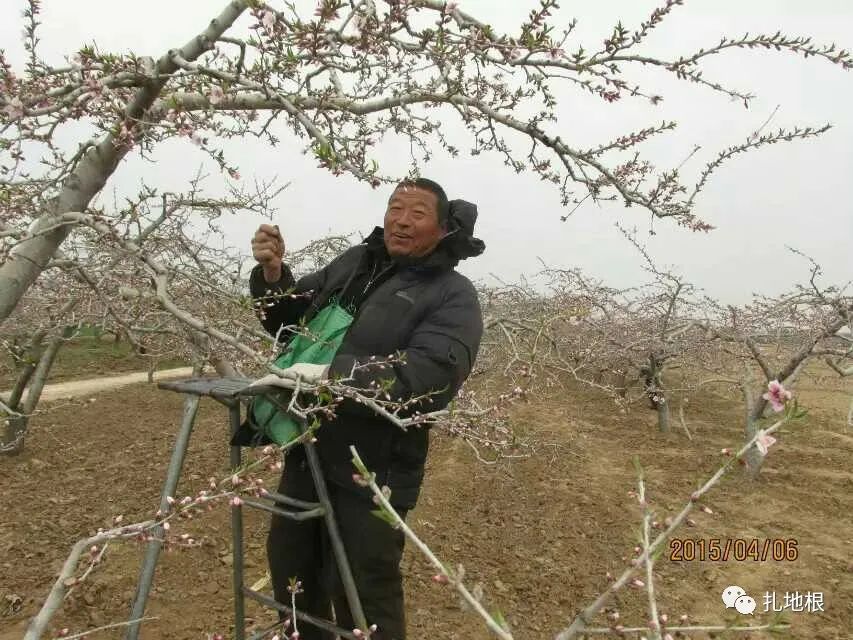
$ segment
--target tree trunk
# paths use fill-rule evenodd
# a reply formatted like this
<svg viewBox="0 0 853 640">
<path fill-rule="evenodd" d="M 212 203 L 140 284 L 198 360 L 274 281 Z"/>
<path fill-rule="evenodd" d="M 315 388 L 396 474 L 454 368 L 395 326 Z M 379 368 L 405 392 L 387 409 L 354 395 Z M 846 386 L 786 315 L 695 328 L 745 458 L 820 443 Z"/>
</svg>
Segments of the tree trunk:
<svg viewBox="0 0 853 640">
<path fill-rule="evenodd" d="M 14 410 L 18 409 L 21 399 L 41 357 L 42 352 L 43 341 L 48 331 L 39 331 L 32 338 L 28 346 L 23 355 L 25 362 L 19 370 L 16 382 L 7 403 L 10 408 Z"/>
<path fill-rule="evenodd" d="M 23 415 L 9 417 L 6 422 L 3 437 L 0 441 L 0 452 L 10 455 L 14 455 L 22 451 L 29 423 L 29 418 L 36 408 L 50 371 L 61 347 L 74 333 L 75 326 L 67 326 L 60 335 L 54 336 L 48 341 L 47 345 L 33 370 L 26 376 L 32 379 L 30 384 L 26 391 L 26 397 L 22 404 L 9 405 Z"/>
<path fill-rule="evenodd" d="M 744 455 L 744 460 L 746 464 L 745 469 L 747 475 L 753 479 L 757 479 L 764 461 L 765 456 L 760 452 L 756 446 L 751 446 Z M 751 440 L 757 433 L 757 429 L 755 421 L 751 416 L 748 416 L 746 434 L 747 441 Z"/>
<path fill-rule="evenodd" d="M 749 441 L 754 438 L 758 430 L 757 423 L 761 418 L 768 403 L 764 400 L 760 391 L 755 396 L 751 393 L 750 388 L 752 380 L 748 377 L 743 386 L 743 390 L 746 406 L 746 440 Z M 744 469 L 747 475 L 753 479 L 757 479 L 759 475 L 765 457 L 754 445 L 745 452 L 743 459 L 745 463 Z"/>
<path fill-rule="evenodd" d="M 0 454 L 7 455 L 16 455 L 23 450 L 23 444 L 27 426 L 27 420 L 26 416 L 10 416 L 6 418 L 2 437 L 0 437 Z"/>
<path fill-rule="evenodd" d="M 126 145 L 117 145 L 113 133 L 109 133 L 83 156 L 75 169 L 64 182 L 58 196 L 48 205 L 48 209 L 36 222 L 31 230 L 34 236 L 21 242 L 12 249 L 7 260 L 0 267 L 0 324 L 9 317 L 25 293 L 38 277 L 72 230 L 70 225 L 61 225 L 49 232 L 38 233 L 55 225 L 57 216 L 67 212 L 83 212 L 91 200 L 104 186 L 123 158 L 133 148 Z M 194 61 L 215 42 L 247 8 L 247 0 L 232 0 L 216 19 L 211 21 L 205 30 L 182 47 L 178 53 L 184 59 Z M 143 121 L 145 113 L 158 97 L 169 78 L 178 68 L 168 53 L 160 59 L 151 71 L 152 81 L 138 91 L 125 111 L 127 123 Z M 144 133 L 143 125 L 136 125 L 137 136 Z"/>
<path fill-rule="evenodd" d="M 23 448 L 23 441 L 27 426 L 28 418 L 23 415 L 13 415 L 9 414 L 6 418 L 3 432 L 0 436 L 0 454 L 15 455 L 21 452 Z M 12 410 L 18 412 L 20 401 L 26 386 L 36 369 L 36 364 L 28 361 L 21 370 L 13 390 L 6 405 Z"/>
<path fill-rule="evenodd" d="M 658 397 L 657 408 L 659 432 L 668 433 L 670 430 L 670 419 L 669 400 L 664 390 L 659 387 L 657 393 Z"/>
<path fill-rule="evenodd" d="M 63 329 L 62 334 L 52 337 L 40 359 L 37 366 L 30 385 L 27 391 L 26 398 L 23 404 L 22 412 L 28 415 L 34 412 L 37 406 L 51 369 L 58 353 L 63 344 L 75 334 L 76 326 L 68 326 Z"/>
<path fill-rule="evenodd" d="M 615 384 L 616 390 L 618 394 L 622 399 L 626 398 L 628 391 L 628 379 L 627 372 L 623 370 L 618 373 L 616 377 Z"/>
</svg>

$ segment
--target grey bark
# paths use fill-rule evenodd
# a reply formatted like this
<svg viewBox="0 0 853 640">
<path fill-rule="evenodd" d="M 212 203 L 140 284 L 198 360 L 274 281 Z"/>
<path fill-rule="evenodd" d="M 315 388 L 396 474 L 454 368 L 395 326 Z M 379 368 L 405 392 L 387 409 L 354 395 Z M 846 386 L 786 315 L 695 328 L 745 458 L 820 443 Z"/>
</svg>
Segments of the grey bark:
<svg viewBox="0 0 853 640">
<path fill-rule="evenodd" d="M 104 186 L 130 148 L 115 145 L 116 138 L 111 132 L 84 155 L 75 169 L 63 183 L 59 195 L 48 204 L 45 212 L 38 220 L 32 230 L 36 235 L 18 244 L 0 268 L 0 322 L 4 322 L 71 232 L 71 225 L 63 225 L 42 234 L 38 233 L 54 226 L 57 216 L 67 212 L 83 212 L 93 198 Z M 187 60 L 194 60 L 211 47 L 247 8 L 247 0 L 232 0 L 201 34 L 195 37 L 176 52 L 171 51 L 162 57 L 151 70 L 151 79 L 147 86 L 140 88 L 125 110 L 126 120 L 139 121 L 159 96 L 168 79 L 178 68 L 172 58 L 173 52 Z"/>
<path fill-rule="evenodd" d="M 659 399 L 657 403 L 658 424 L 660 432 L 665 433 L 670 432 L 670 420 L 669 399 L 663 389 L 659 387 L 657 391 Z"/>
<path fill-rule="evenodd" d="M 745 365 L 746 376 L 742 385 L 742 389 L 746 406 L 745 410 L 746 432 L 746 442 L 750 441 L 757 433 L 756 421 L 761 417 L 766 402 L 758 396 L 760 402 L 756 402 L 756 397 L 751 393 L 752 381 L 752 375 L 747 365 Z M 756 446 L 752 446 L 745 453 L 743 459 L 745 463 L 745 473 L 753 479 L 757 478 L 760 472 L 764 457 Z"/>
<path fill-rule="evenodd" d="M 22 451 L 29 424 L 29 418 L 35 409 L 41 396 L 51 368 L 61 347 L 73 334 L 77 327 L 69 326 L 64 329 L 62 334 L 54 336 L 50 339 L 31 375 L 31 382 L 26 392 L 26 397 L 19 408 L 13 405 L 9 405 L 22 415 L 16 416 L 11 416 L 7 419 L 3 437 L 0 441 L 0 450 L 5 454 L 14 455 Z"/>
<path fill-rule="evenodd" d="M 26 394 L 22 407 L 22 413 L 28 415 L 35 411 L 52 367 L 61 347 L 73 336 L 77 326 L 68 326 L 63 329 L 62 334 L 54 336 L 50 339 L 39 361 Z"/>
<path fill-rule="evenodd" d="M 43 341 L 47 334 L 47 331 L 38 331 L 32 338 L 27 348 L 24 353 L 25 362 L 19 370 L 17 379 L 15 385 L 7 402 L 8 406 L 13 409 L 17 409 L 23 396 L 25 390 L 36 368 L 42 352 Z"/>
</svg>

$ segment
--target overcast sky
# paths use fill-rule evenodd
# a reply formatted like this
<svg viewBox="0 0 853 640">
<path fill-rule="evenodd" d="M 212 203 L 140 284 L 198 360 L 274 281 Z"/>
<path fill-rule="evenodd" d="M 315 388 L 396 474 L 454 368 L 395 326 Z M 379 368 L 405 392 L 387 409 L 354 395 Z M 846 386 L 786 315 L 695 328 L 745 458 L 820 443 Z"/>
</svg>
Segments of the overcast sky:
<svg viewBox="0 0 853 640">
<path fill-rule="evenodd" d="M 808 264 L 785 250 L 787 244 L 815 257 L 824 267 L 826 282 L 841 284 L 853 277 L 853 116 L 853 74 L 823 61 L 782 54 L 736 52 L 719 55 L 704 66 L 706 77 L 758 94 L 749 111 L 721 95 L 670 78 L 664 72 L 645 72 L 631 76 L 665 98 L 658 107 L 639 100 L 609 105 L 571 91 L 560 92 L 559 126 L 551 130 L 580 148 L 671 118 L 679 122 L 679 129 L 645 148 L 649 158 L 667 168 L 679 163 L 696 144 L 703 148 L 682 169 L 691 178 L 720 148 L 740 142 L 779 106 L 772 127 L 831 123 L 835 127 L 818 140 L 777 145 L 739 157 L 715 174 L 698 204 L 697 214 L 718 228 L 699 235 L 658 219 L 650 236 L 648 214 L 616 204 L 585 205 L 564 223 L 557 191 L 531 174 L 514 174 L 495 156 L 437 157 L 421 171 L 444 185 L 449 195 L 477 202 L 479 209 L 478 234 L 488 245 L 484 256 L 462 263 L 460 269 L 472 278 L 490 283 L 490 273 L 510 281 L 540 269 L 540 259 L 557 268 L 579 267 L 617 287 L 641 281 L 639 256 L 613 227 L 615 221 L 637 228 L 653 256 L 725 302 L 745 302 L 752 292 L 775 294 L 808 275 Z M 278 176 L 292 185 L 277 198 L 278 223 L 291 247 L 328 233 L 367 232 L 381 222 L 388 189 L 375 191 L 349 177 L 334 178 L 301 154 L 300 143 L 280 126 L 281 145 L 272 150 L 252 141 L 232 141 L 222 146 L 245 178 Z M 102 50 L 158 56 L 197 33 L 223 5 L 223 0 L 148 0 L 144 3 L 118 0 L 43 0 L 42 55 L 53 63 L 94 40 Z M 645 53 L 685 54 L 718 41 L 721 35 L 782 31 L 853 49 L 853 1 L 840 0 L 689 0 L 649 40 Z M 597 48 L 617 19 L 634 28 L 659 3 L 646 0 L 577 0 L 565 3 L 553 22 L 560 28 L 575 16 L 580 24 L 567 48 Z M 186 142 L 163 144 L 151 165 L 132 157 L 120 167 L 112 184 L 122 192 L 133 192 L 142 180 L 161 188 L 182 189 L 204 160 L 203 154 Z M 462 0 L 459 7 L 510 33 L 536 3 L 524 0 Z M 20 0 L 1 0 L 0 5 L 0 44 L 18 69 L 22 63 Z M 227 222 L 228 240 L 245 248 L 259 218 L 250 216 Z M 382 167 L 394 166 L 394 157 L 380 157 Z M 470 148 L 469 137 L 454 141 L 464 150 Z M 237 33 L 248 24 L 245 20 L 234 27 Z M 409 168 L 403 157 L 400 172 Z"/>
</svg>

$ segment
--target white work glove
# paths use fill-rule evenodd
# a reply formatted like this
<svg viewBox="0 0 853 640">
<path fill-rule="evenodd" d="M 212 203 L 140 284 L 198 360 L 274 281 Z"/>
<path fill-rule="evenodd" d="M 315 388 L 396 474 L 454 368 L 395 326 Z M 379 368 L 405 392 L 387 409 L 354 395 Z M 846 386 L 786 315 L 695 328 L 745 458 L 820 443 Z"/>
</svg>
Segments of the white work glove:
<svg viewBox="0 0 853 640">
<path fill-rule="evenodd" d="M 307 363 L 297 363 L 282 370 L 283 373 L 290 374 L 291 377 L 282 377 L 276 374 L 269 374 L 253 382 L 250 386 L 276 386 L 291 389 L 295 388 L 295 378 L 298 377 L 305 383 L 311 385 L 315 385 L 321 380 L 326 379 L 330 365 L 313 364 Z"/>
</svg>

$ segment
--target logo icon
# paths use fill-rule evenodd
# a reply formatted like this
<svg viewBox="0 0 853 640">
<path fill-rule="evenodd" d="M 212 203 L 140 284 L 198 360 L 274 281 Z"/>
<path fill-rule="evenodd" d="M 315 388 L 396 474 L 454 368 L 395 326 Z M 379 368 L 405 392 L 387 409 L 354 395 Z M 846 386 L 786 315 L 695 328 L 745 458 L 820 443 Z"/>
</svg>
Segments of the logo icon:
<svg viewBox="0 0 853 640">
<path fill-rule="evenodd" d="M 745 590 L 738 586 L 733 585 L 726 588 L 722 593 L 722 599 L 727 609 L 729 608 L 735 607 L 735 603 L 738 598 L 742 596 L 746 596 Z"/>
<path fill-rule="evenodd" d="M 752 615 L 756 607 L 756 602 L 753 598 L 746 594 L 745 590 L 738 586 L 734 585 L 728 587 L 723 591 L 721 596 L 726 608 L 734 608 L 740 613 L 746 615 Z"/>
<path fill-rule="evenodd" d="M 756 607 L 756 601 L 751 597 L 747 595 L 742 595 L 736 599 L 734 606 L 739 613 L 746 615 L 752 615 Z"/>
</svg>

